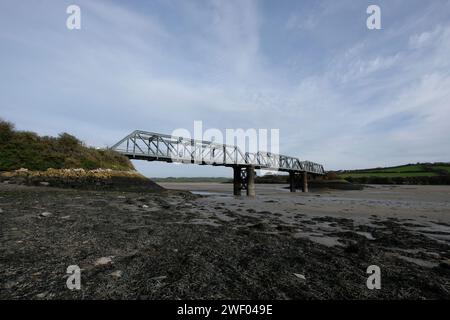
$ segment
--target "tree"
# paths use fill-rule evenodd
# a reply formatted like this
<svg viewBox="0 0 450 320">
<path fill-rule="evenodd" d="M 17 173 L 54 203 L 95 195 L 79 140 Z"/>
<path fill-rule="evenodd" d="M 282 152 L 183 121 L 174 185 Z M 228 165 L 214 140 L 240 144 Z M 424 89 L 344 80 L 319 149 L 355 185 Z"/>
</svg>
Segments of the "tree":
<svg viewBox="0 0 450 320">
<path fill-rule="evenodd" d="M 2 143 L 6 143 L 10 141 L 14 134 L 14 125 L 11 123 L 0 119 L 0 142 Z"/>
</svg>

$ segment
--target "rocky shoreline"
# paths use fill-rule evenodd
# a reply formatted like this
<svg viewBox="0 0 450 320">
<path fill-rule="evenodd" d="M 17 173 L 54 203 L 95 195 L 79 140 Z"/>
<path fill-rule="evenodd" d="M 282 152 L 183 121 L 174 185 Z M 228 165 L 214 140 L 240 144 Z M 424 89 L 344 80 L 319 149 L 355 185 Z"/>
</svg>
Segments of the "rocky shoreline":
<svg viewBox="0 0 450 320">
<path fill-rule="evenodd" d="M 70 188 L 90 190 L 106 190 L 129 191 L 147 191 L 145 192 L 163 191 L 164 189 L 154 182 L 136 171 L 131 170 L 127 171 L 107 169 L 96 169 L 92 170 L 78 169 L 56 169 L 50 168 L 44 171 L 37 171 L 25 169 L 21 169 L 10 171 L 0 172 L 0 182 L 8 184 L 14 184 L 32 186 L 43 186 L 63 188 Z"/>
</svg>

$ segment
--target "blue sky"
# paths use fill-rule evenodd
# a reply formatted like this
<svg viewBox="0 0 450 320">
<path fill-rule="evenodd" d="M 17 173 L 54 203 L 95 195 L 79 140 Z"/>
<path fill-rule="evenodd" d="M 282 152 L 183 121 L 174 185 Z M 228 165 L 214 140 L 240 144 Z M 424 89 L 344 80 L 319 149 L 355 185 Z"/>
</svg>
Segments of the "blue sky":
<svg viewBox="0 0 450 320">
<path fill-rule="evenodd" d="M 450 1 L 391 0 L 387 1 L 247 1 L 170 0 L 138 1 L 4 1 L 0 3 L 0 117 L 15 123 L 18 129 L 32 130 L 44 135 L 55 135 L 64 131 L 75 135 L 90 145 L 101 147 L 111 145 L 135 129 L 169 133 L 178 128 L 193 129 L 193 120 L 202 120 L 204 128 L 280 128 L 280 148 L 282 153 L 322 163 L 326 169 L 362 168 L 425 161 L 450 161 Z M 150 176 L 230 176 L 227 168 L 136 162 L 137 169 Z M 382 30 L 368 30 L 366 8 L 371 3 L 381 7 Z M 81 7 L 81 30 L 68 30 L 66 9 L 71 3 Z"/>
</svg>

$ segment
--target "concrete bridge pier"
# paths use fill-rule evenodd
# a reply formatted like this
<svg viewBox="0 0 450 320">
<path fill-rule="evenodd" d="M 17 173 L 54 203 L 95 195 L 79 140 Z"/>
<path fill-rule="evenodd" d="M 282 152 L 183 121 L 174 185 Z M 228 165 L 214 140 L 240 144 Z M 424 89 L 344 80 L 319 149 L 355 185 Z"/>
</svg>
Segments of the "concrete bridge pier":
<svg viewBox="0 0 450 320">
<path fill-rule="evenodd" d="M 301 173 L 290 171 L 289 174 L 289 184 L 290 192 L 296 192 L 296 188 L 301 188 L 303 193 L 304 192 L 308 192 L 308 175 L 306 171 Z"/>
<path fill-rule="evenodd" d="M 252 197 L 256 195 L 255 188 L 255 170 L 254 166 L 248 166 L 247 168 L 246 166 L 247 189 L 247 196 L 252 196 Z"/>
<path fill-rule="evenodd" d="M 308 192 L 308 175 L 306 171 L 302 173 L 302 192 Z"/>
<path fill-rule="evenodd" d="M 296 192 L 297 178 L 295 172 L 290 171 L 289 174 L 289 178 L 290 192 Z"/>
<path fill-rule="evenodd" d="M 243 189 L 245 189 L 247 196 L 256 196 L 255 187 L 255 170 L 254 166 L 242 166 L 236 165 L 238 166 L 233 166 L 233 194 L 236 196 L 240 196 Z"/>
<path fill-rule="evenodd" d="M 241 167 L 239 166 L 233 166 L 233 194 L 236 196 L 240 196 L 241 194 L 242 186 Z"/>
</svg>

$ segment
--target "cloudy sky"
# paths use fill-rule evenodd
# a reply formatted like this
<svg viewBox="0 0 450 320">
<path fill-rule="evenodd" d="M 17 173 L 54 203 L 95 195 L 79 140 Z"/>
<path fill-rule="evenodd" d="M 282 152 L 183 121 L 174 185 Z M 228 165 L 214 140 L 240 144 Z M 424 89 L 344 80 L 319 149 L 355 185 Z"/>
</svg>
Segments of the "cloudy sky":
<svg viewBox="0 0 450 320">
<path fill-rule="evenodd" d="M 202 120 L 204 128 L 255 128 L 280 129 L 280 148 L 282 153 L 322 163 L 326 169 L 346 169 L 393 165 L 423 161 L 450 161 L 450 1 L 397 0 L 381 1 L 346 0 L 334 1 L 167 0 L 139 1 L 51 1 L 1 0 L 0 5 L 0 117 L 15 123 L 17 128 L 47 135 L 69 132 L 93 146 L 103 147 L 113 144 L 134 129 L 170 133 L 177 128 L 193 129 L 193 120 Z M 232 174 L 225 168 L 136 162 L 137 169 L 150 176 L 224 176 Z M 382 30 L 368 30 L 366 26 L 368 4 L 378 4 L 381 9 Z M 81 30 L 68 30 L 66 9 L 71 3 L 81 7 Z"/>
</svg>

